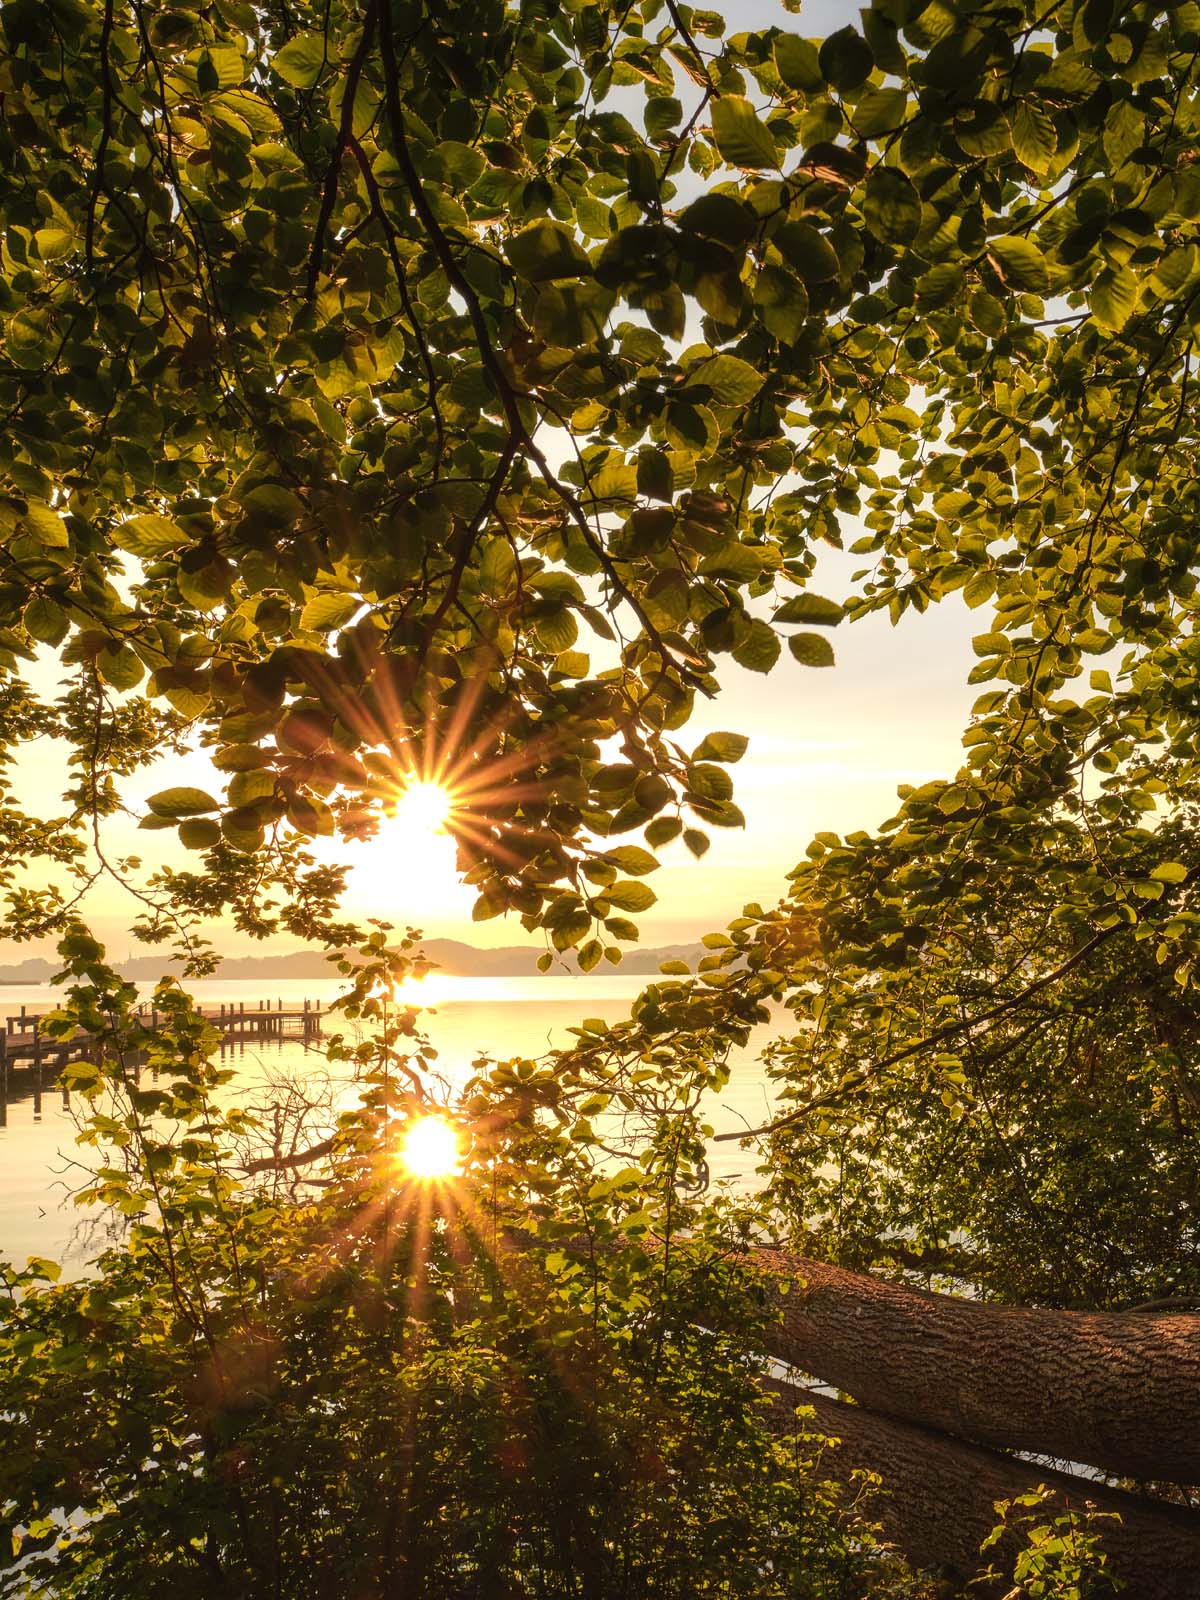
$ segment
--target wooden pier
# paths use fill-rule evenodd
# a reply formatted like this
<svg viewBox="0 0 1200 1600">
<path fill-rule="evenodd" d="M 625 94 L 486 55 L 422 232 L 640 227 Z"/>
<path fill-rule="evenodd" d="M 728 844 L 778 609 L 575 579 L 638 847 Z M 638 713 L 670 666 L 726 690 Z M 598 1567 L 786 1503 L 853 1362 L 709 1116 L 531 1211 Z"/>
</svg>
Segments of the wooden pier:
<svg viewBox="0 0 1200 1600">
<path fill-rule="evenodd" d="M 21 1007 L 17 1013 L 4 1018 L 0 1039 L 0 1128 L 6 1124 L 5 1112 L 10 1099 L 25 1099 L 32 1092 L 35 1114 L 40 1113 L 41 1094 L 63 1067 L 74 1061 L 96 1060 L 100 1046 L 96 1036 L 81 1030 L 69 1039 L 50 1038 L 38 1028 L 44 1014 Z M 323 1014 L 320 1001 L 287 1002 L 262 999 L 255 1002 L 236 1002 L 198 1008 L 205 1019 L 222 1033 L 222 1049 L 256 1042 L 277 1044 L 293 1040 L 307 1045 L 322 1036 Z M 135 1014 L 144 1025 L 154 1028 L 168 1019 L 148 1001 L 137 1006 Z"/>
</svg>

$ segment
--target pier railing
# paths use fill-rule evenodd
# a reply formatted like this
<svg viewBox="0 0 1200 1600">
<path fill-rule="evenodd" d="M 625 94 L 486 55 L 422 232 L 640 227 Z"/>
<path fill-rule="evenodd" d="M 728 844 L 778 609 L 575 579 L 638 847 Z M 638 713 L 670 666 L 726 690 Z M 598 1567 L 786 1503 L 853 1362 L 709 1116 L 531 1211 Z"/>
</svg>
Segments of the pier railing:
<svg viewBox="0 0 1200 1600">
<path fill-rule="evenodd" d="M 321 1035 L 324 1013 L 320 1002 L 260 999 L 200 1007 L 201 1014 L 230 1041 L 299 1039 L 306 1042 Z M 53 1038 L 41 1032 L 39 1025 L 46 1014 L 22 1006 L 17 1013 L 5 1016 L 0 1034 L 0 1064 L 20 1068 L 88 1058 L 97 1045 L 97 1037 L 81 1030 L 69 1039 Z M 135 1008 L 138 1018 L 152 1028 L 157 1028 L 160 1014 L 149 1000 Z"/>
<path fill-rule="evenodd" d="M 32 1097 L 35 1120 L 41 1117 L 43 1092 L 51 1088 L 63 1068 L 74 1062 L 97 1060 L 103 1044 L 98 1036 L 80 1029 L 67 1040 L 42 1033 L 39 1024 L 47 1013 L 21 1006 L 16 1013 L 0 1018 L 0 1128 L 6 1127 L 8 1106 Z M 325 1013 L 320 1002 L 259 999 L 199 1007 L 201 1015 L 222 1034 L 222 1046 L 244 1046 L 247 1042 L 276 1043 L 294 1040 L 307 1044 L 321 1037 Z M 153 1029 L 166 1017 L 148 1000 L 135 1008 L 138 1019 Z M 68 1089 L 62 1085 L 64 1107 L 68 1102 Z"/>
</svg>

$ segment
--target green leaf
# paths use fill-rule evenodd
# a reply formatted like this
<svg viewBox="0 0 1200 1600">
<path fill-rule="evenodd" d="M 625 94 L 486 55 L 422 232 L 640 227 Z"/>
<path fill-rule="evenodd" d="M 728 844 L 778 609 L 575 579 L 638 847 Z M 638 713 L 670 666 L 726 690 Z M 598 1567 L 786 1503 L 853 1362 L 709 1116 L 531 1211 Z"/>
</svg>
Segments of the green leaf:
<svg viewBox="0 0 1200 1600">
<path fill-rule="evenodd" d="M 656 849 L 676 838 L 682 829 L 682 824 L 677 817 L 656 817 L 645 827 L 644 833 L 647 843 Z"/>
<path fill-rule="evenodd" d="M 602 860 L 621 871 L 636 877 L 643 876 L 657 869 L 659 865 L 658 859 L 649 852 L 635 845 L 624 845 L 605 853 Z"/>
<path fill-rule="evenodd" d="M 1050 286 L 1050 271 L 1041 249 L 1032 240 L 1015 235 L 1006 235 L 989 240 L 988 250 L 1006 282 L 1023 289 L 1043 294 Z"/>
<path fill-rule="evenodd" d="M 335 819 L 330 807 L 314 795 L 296 795 L 287 805 L 287 819 L 299 832 L 312 836 L 332 836 L 335 831 Z"/>
<path fill-rule="evenodd" d="M 782 81 L 787 87 L 816 95 L 824 90 L 825 82 L 821 69 L 817 46 L 811 41 L 793 33 L 780 31 L 775 34 L 773 49 L 776 67 Z"/>
<path fill-rule="evenodd" d="M 894 167 L 876 167 L 867 180 L 863 210 L 866 223 L 875 237 L 887 242 L 907 243 L 919 232 L 921 220 L 921 202 L 916 190 L 906 176 Z"/>
<path fill-rule="evenodd" d="M 60 259 L 70 254 L 75 247 L 77 236 L 74 229 L 63 223 L 56 220 L 37 230 L 34 236 L 41 259 L 48 262 Z"/>
<path fill-rule="evenodd" d="M 113 540 L 120 548 L 142 560 L 153 560 L 170 553 L 191 542 L 188 533 L 176 523 L 165 517 L 154 514 L 142 514 L 119 523 L 113 529 Z"/>
<path fill-rule="evenodd" d="M 295 88 L 306 89 L 313 87 L 320 77 L 327 60 L 327 44 L 323 33 L 314 31 L 299 34 L 282 47 L 272 59 L 271 64 L 275 72 Z"/>
<path fill-rule="evenodd" d="M 966 155 L 984 159 L 1006 154 L 1011 148 L 1011 127 L 1000 107 L 989 101 L 978 101 L 954 119 L 954 137 L 959 147 Z"/>
<path fill-rule="evenodd" d="M 302 608 L 299 621 L 302 631 L 327 632 L 341 627 L 350 621 L 362 603 L 358 596 L 337 592 L 322 592 L 312 597 Z"/>
<path fill-rule="evenodd" d="M 785 223 L 776 229 L 772 240 L 788 263 L 810 287 L 821 284 L 839 276 L 841 265 L 838 256 L 828 239 L 809 223 L 793 221 Z"/>
<path fill-rule="evenodd" d="M 515 586 L 517 570 L 517 560 L 510 542 L 503 537 L 493 537 L 486 542 L 479 565 L 479 582 L 481 591 L 489 596 L 500 598 L 512 592 Z"/>
<path fill-rule="evenodd" d="M 47 596 L 36 596 L 26 604 L 22 614 L 22 621 L 30 636 L 40 642 L 54 646 L 60 644 L 69 630 L 68 618 L 61 606 Z"/>
<path fill-rule="evenodd" d="M 996 338 L 1003 334 L 1007 325 L 1007 315 L 1003 303 L 985 290 L 979 289 L 971 296 L 969 307 L 969 315 L 976 328 L 990 337 Z"/>
<path fill-rule="evenodd" d="M 591 343 L 603 337 L 616 297 L 594 280 L 579 282 L 545 284 L 538 295 L 533 314 L 533 323 L 538 335 L 548 343 L 569 348 Z M 485 377 L 485 398 L 491 399 L 490 387 Z"/>
<path fill-rule="evenodd" d="M 545 649 L 556 655 L 568 650 L 574 645 L 578 637 L 578 625 L 573 612 L 568 608 L 554 610 L 536 619 L 533 626 L 539 644 Z"/>
<path fill-rule="evenodd" d="M 917 283 L 916 302 L 921 311 L 930 311 L 941 307 L 956 299 L 963 289 L 965 282 L 964 270 L 956 263 L 944 262 L 933 267 L 921 276 Z"/>
<path fill-rule="evenodd" d="M 828 667 L 835 665 L 835 657 L 833 649 L 829 642 L 823 635 L 805 632 L 792 635 L 788 641 L 788 647 L 795 659 L 805 666 L 814 667 Z"/>
<path fill-rule="evenodd" d="M 270 766 L 270 756 L 256 744 L 229 744 L 221 750 L 215 750 L 213 757 L 213 766 L 223 773 L 246 773 L 253 766 Z"/>
<path fill-rule="evenodd" d="M 990 572 L 978 572 L 969 579 L 962 590 L 962 597 L 968 607 L 974 609 L 991 599 L 995 591 L 995 578 Z"/>
<path fill-rule="evenodd" d="M 505 251 L 514 269 L 529 282 L 544 282 L 566 278 L 578 278 L 591 273 L 591 265 L 583 249 L 570 230 L 560 223 L 546 219 L 539 219 L 506 242 Z"/>
<path fill-rule="evenodd" d="M 70 541 L 68 531 L 60 515 L 44 502 L 30 500 L 22 517 L 27 528 L 44 547 L 57 549 L 68 548 Z"/>
<path fill-rule="evenodd" d="M 1161 882 L 1174 883 L 1182 883 L 1189 877 L 1189 870 L 1183 863 L 1175 862 L 1165 862 L 1157 864 L 1151 871 L 1150 877 Z"/>
<path fill-rule="evenodd" d="M 705 736 L 693 752 L 692 761 L 717 761 L 727 763 L 736 763 L 743 757 L 750 741 L 745 735 L 729 732 L 714 732 Z"/>
<path fill-rule="evenodd" d="M 232 572 L 220 564 L 215 563 L 195 570 L 181 569 L 176 572 L 176 582 L 180 595 L 197 609 L 203 611 L 211 611 L 223 602 L 229 590 L 232 578 Z"/>
<path fill-rule="evenodd" d="M 1134 273 L 1126 266 L 1107 268 L 1101 272 L 1091 287 L 1089 298 L 1091 313 L 1098 324 L 1110 332 L 1120 332 L 1136 309 L 1140 295 L 1140 285 Z"/>
<path fill-rule="evenodd" d="M 638 453 L 636 469 L 637 492 L 642 496 L 664 502 L 672 500 L 674 492 L 674 477 L 670 457 L 665 451 L 649 446 L 643 446 Z"/>
<path fill-rule="evenodd" d="M 564 951 L 577 944 L 591 930 L 592 920 L 587 911 L 579 911 L 552 926 L 551 935 L 552 943 L 557 950 Z"/>
<path fill-rule="evenodd" d="M 873 54 L 865 39 L 852 27 L 847 26 L 829 35 L 821 45 L 818 58 L 822 75 L 831 86 L 841 92 L 855 89 L 867 79 L 875 65 Z"/>
<path fill-rule="evenodd" d="M 121 645 L 115 648 L 106 648 L 99 653 L 96 659 L 97 669 L 105 682 L 120 691 L 130 691 L 138 685 L 145 674 L 145 667 L 134 650 L 129 645 Z"/>
<path fill-rule="evenodd" d="M 1018 159 L 1034 173 L 1043 174 L 1051 167 L 1057 152 L 1058 140 L 1053 119 L 1044 107 L 1029 100 L 1022 100 L 1009 115 L 1013 149 Z"/>
<path fill-rule="evenodd" d="M 748 243 L 757 231 L 757 218 L 752 208 L 734 195 L 718 192 L 700 196 L 680 214 L 679 223 L 683 229 L 723 243 L 733 250 Z"/>
<path fill-rule="evenodd" d="M 648 137 L 654 141 L 670 136 L 670 131 L 678 125 L 682 117 L 682 106 L 679 100 L 672 97 L 658 97 L 648 101 L 644 115 L 645 124 Z"/>
<path fill-rule="evenodd" d="M 714 139 L 719 153 L 729 165 L 750 170 L 779 167 L 779 154 L 774 137 L 749 101 L 736 95 L 723 95 L 712 107 L 712 126 Z"/>
<path fill-rule="evenodd" d="M 981 657 L 1007 653 L 1011 646 L 1012 642 L 1008 634 L 1002 631 L 990 631 L 973 637 L 972 646 L 975 654 Z"/>
<path fill-rule="evenodd" d="M 745 828 L 746 822 L 744 814 L 732 801 L 714 801 L 695 799 L 688 802 L 692 810 L 701 816 L 703 820 L 711 825 L 726 828 Z"/>
<path fill-rule="evenodd" d="M 163 818 L 180 819 L 217 811 L 220 804 L 205 791 L 194 787 L 181 786 L 170 788 L 151 796 L 146 803 L 156 816 Z"/>
<path fill-rule="evenodd" d="M 236 810 L 223 815 L 220 826 L 222 836 L 231 848 L 245 854 L 252 854 L 263 846 L 265 833 L 257 814 L 252 811 L 240 811 Z"/>
<path fill-rule="evenodd" d="M 1117 639 L 1102 628 L 1090 627 L 1073 633 L 1071 642 L 1079 650 L 1093 654 L 1105 653 L 1116 645 Z"/>
<path fill-rule="evenodd" d="M 589 489 L 597 500 L 615 502 L 619 504 L 633 505 L 637 496 L 637 470 L 635 464 L 626 462 L 618 454 L 609 457 L 599 471 L 589 482 Z"/>
<path fill-rule="evenodd" d="M 809 299 L 804 284 L 790 271 L 783 267 L 769 264 L 761 269 L 755 283 L 754 306 L 760 321 L 781 342 L 790 344 L 796 341 L 803 332 L 809 315 Z"/>
<path fill-rule="evenodd" d="M 704 800 L 723 801 L 731 799 L 734 791 L 732 779 L 723 767 L 704 763 L 693 763 L 688 770 L 688 797 L 698 796 Z"/>
<path fill-rule="evenodd" d="M 26 1266 L 26 1270 L 34 1277 L 53 1283 L 58 1282 L 61 1277 L 62 1270 L 60 1265 L 52 1260 L 38 1256 L 28 1256 Z"/>
<path fill-rule="evenodd" d="M 437 153 L 456 191 L 460 192 L 470 188 L 482 175 L 486 168 L 486 160 L 482 153 L 473 147 L 456 140 L 444 140 L 439 144 Z"/>
<path fill-rule="evenodd" d="M 188 819 L 179 824 L 178 835 L 181 844 L 184 848 L 192 850 L 203 850 L 211 848 L 219 842 L 221 835 L 220 827 L 216 820 L 205 817 Z"/>
<path fill-rule="evenodd" d="M 678 403 L 668 405 L 666 421 L 667 440 L 679 449 L 697 454 L 705 454 L 719 437 L 720 432 L 712 412 L 707 406 Z"/>
<path fill-rule="evenodd" d="M 704 361 L 692 370 L 690 377 L 709 388 L 715 401 L 723 405 L 744 406 L 757 394 L 764 381 L 764 374 L 748 363 L 732 355 L 721 354 Z"/>
<path fill-rule="evenodd" d="M 1200 253 L 1195 244 L 1190 244 L 1167 252 L 1155 265 L 1151 280 L 1155 291 L 1165 298 L 1173 298 L 1193 282 L 1200 262 Z"/>
<path fill-rule="evenodd" d="M 272 797 L 275 792 L 276 783 L 274 771 L 263 768 L 243 769 L 235 774 L 228 787 L 228 804 L 235 809 L 253 805 L 256 801 Z"/>
<path fill-rule="evenodd" d="M 656 903 L 657 895 L 649 886 L 643 883 L 623 879 L 601 890 L 602 897 L 618 909 L 633 912 L 643 912 Z"/>
<path fill-rule="evenodd" d="M 682 339 L 686 328 L 687 306 L 681 290 L 677 284 L 673 282 L 642 294 L 642 306 L 653 328 L 669 339 Z"/>
<path fill-rule="evenodd" d="M 735 644 L 731 653 L 738 664 L 752 671 L 763 673 L 769 672 L 777 660 L 781 650 L 780 640 L 770 625 L 760 619 L 753 619 L 744 634 Z"/>
<path fill-rule="evenodd" d="M 254 513 L 256 517 L 279 527 L 289 527 L 304 513 L 304 503 L 296 494 L 277 483 L 259 483 L 241 497 L 241 502 L 247 511 Z"/>
<path fill-rule="evenodd" d="M 1146 142 L 1147 132 L 1147 122 L 1145 116 L 1127 99 L 1121 98 L 1106 114 L 1103 125 L 1103 142 L 1104 150 L 1114 171 L 1120 168 L 1132 153 Z"/>
<path fill-rule="evenodd" d="M 772 620 L 775 624 L 786 623 L 806 623 L 822 626 L 834 626 L 842 620 L 845 614 L 844 607 L 836 602 L 813 592 L 806 592 L 789 599 L 776 611 Z"/>
<path fill-rule="evenodd" d="M 901 126 L 905 118 L 908 106 L 908 92 L 902 88 L 881 88 L 870 91 L 859 100 L 850 114 L 851 123 L 862 138 L 874 138 L 893 131 Z"/>
</svg>

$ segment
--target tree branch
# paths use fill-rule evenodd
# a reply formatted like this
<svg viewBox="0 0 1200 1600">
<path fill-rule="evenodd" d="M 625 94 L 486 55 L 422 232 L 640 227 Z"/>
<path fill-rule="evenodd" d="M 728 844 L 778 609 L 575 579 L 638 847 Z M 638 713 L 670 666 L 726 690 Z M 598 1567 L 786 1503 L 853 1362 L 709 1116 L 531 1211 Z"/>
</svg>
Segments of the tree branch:
<svg viewBox="0 0 1200 1600">
<path fill-rule="evenodd" d="M 879 1073 L 955 1036 L 992 1022 L 1016 1009 L 1042 990 L 1058 982 L 1116 933 L 1125 929 L 1128 924 L 1118 923 L 1097 933 L 1055 969 L 1032 983 L 1020 992 L 975 1015 L 949 1023 L 873 1064 L 839 1086 L 836 1095 L 863 1086 Z M 714 1142 L 766 1136 L 802 1119 L 829 1102 L 830 1096 L 825 1096 L 808 1102 L 769 1123 L 745 1132 L 732 1132 L 714 1136 Z"/>
<path fill-rule="evenodd" d="M 310 300 L 314 296 L 322 262 L 325 235 L 335 202 L 342 159 L 354 136 L 353 120 L 359 79 L 373 42 L 377 16 L 377 0 L 369 0 L 363 19 L 361 37 L 347 68 L 336 145 L 327 169 L 308 267 L 306 293 Z"/>
<path fill-rule="evenodd" d="M 391 0 L 382 0 L 381 52 L 384 70 L 387 117 L 397 160 L 417 215 L 449 283 L 465 302 L 482 362 L 497 391 L 510 436 L 535 463 L 547 485 L 565 505 L 575 525 L 599 562 L 615 592 L 633 611 L 664 664 L 668 663 L 689 683 L 708 692 L 702 678 L 677 661 L 639 601 L 619 575 L 601 540 L 597 538 L 577 497 L 558 480 L 521 414 L 518 393 L 495 349 L 480 300 L 456 260 L 447 235 L 432 210 L 415 167 L 407 141 L 391 27 Z"/>
<path fill-rule="evenodd" d="M 972 1587 L 970 1593 L 998 1597 L 1013 1595 L 1011 1571 L 1025 1541 L 1014 1524 L 985 1558 L 979 1547 L 999 1521 L 996 1503 L 1013 1501 L 1044 1486 L 1047 1493 L 1033 1520 L 1040 1525 L 1072 1512 L 1099 1543 L 1124 1600 L 1180 1600 L 1200 1568 L 1200 1519 L 1190 1509 L 1144 1498 L 1089 1480 L 945 1437 L 935 1431 L 899 1421 L 775 1379 L 764 1379 L 761 1385 L 774 1402 L 771 1424 L 781 1432 L 819 1432 L 829 1439 L 817 1463 L 817 1474 L 833 1472 L 840 1481 L 867 1471 L 883 1479 L 864 1508 L 916 1567 L 939 1569 L 952 1584 L 965 1585 L 995 1557 L 1006 1574 L 990 1587 Z M 815 1412 L 815 1422 L 807 1424 L 794 1416 L 798 1406 Z"/>
</svg>

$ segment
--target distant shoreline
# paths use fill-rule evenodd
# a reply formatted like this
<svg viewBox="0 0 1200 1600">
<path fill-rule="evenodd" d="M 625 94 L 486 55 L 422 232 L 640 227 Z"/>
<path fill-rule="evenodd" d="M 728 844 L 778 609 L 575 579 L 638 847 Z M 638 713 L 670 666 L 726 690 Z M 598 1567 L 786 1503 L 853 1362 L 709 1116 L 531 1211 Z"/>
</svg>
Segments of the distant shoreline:
<svg viewBox="0 0 1200 1600">
<path fill-rule="evenodd" d="M 540 946 L 507 946 L 490 949 L 474 947 L 456 940 L 432 938 L 419 947 L 442 975 L 454 977 L 538 977 L 537 960 L 545 952 Z M 275 956 L 224 956 L 214 977 L 227 980 L 334 979 L 338 976 L 324 952 L 300 948 Z M 571 956 L 563 956 L 549 975 L 586 979 L 592 976 L 610 976 L 621 973 L 643 976 L 658 973 L 663 962 L 683 961 L 693 968 L 706 951 L 698 942 L 627 950 L 619 967 L 606 965 L 583 974 Z M 13 987 L 45 983 L 62 969 L 55 962 L 37 956 L 18 963 L 0 966 L 0 986 Z M 146 956 L 113 964 L 123 977 L 142 980 L 156 979 L 179 964 L 161 956 Z"/>
</svg>

